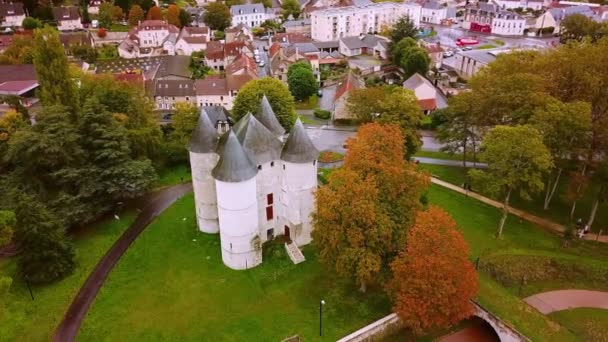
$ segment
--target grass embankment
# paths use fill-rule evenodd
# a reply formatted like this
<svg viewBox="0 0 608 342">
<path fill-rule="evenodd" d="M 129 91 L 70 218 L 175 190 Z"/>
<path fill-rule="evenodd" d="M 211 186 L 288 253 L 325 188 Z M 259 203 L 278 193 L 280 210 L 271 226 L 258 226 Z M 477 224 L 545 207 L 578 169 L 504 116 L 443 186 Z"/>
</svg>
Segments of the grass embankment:
<svg viewBox="0 0 608 342">
<path fill-rule="evenodd" d="M 15 258 L 7 259 L 0 259 L 0 276 L 10 276 L 14 280 L 6 299 L 5 315 L 0 315 L 0 341 L 46 341 L 50 340 L 55 327 L 59 323 L 74 297 L 99 260 L 130 224 L 134 218 L 134 214 L 122 215 L 121 220 L 109 219 L 96 225 L 85 232 L 78 233 L 74 238 L 77 265 L 73 273 L 67 277 L 50 285 L 32 287 L 35 300 L 31 300 L 26 284 L 16 276 L 16 262 Z"/>
<path fill-rule="evenodd" d="M 158 170 L 158 174 L 159 178 L 157 182 L 157 187 L 161 187 L 179 184 L 179 183 L 191 181 L 191 170 L 189 165 L 180 164 Z"/>
<path fill-rule="evenodd" d="M 323 311 L 323 340 L 335 340 L 383 316 L 390 311 L 389 304 L 382 291 L 378 290 L 362 295 L 354 288 L 335 278 L 334 273 L 323 269 L 316 259 L 315 251 L 309 247 L 304 249 L 306 262 L 294 266 L 286 255 L 283 246 L 279 245 L 266 249 L 263 264 L 248 271 L 235 271 L 224 266 L 221 260 L 219 236 L 200 233 L 196 228 L 193 195 L 188 195 L 178 201 L 158 218 L 134 243 L 111 273 L 82 325 L 78 340 L 86 341 L 100 339 L 114 340 L 247 341 L 276 341 L 297 334 L 305 340 L 319 340 L 319 301 L 324 298 L 326 302 Z"/>
<path fill-rule="evenodd" d="M 567 327 L 584 341 L 608 341 L 608 310 L 585 308 L 581 308 L 577 309 L 567 310 L 550 314 L 551 318 L 556 321 Z"/>
<path fill-rule="evenodd" d="M 543 210 L 544 198 L 544 192 L 537 194 L 529 201 L 522 199 L 517 193 L 512 195 L 511 200 L 511 206 L 515 208 L 523 210 L 535 215 L 546 218 L 561 224 L 566 225 L 571 224 L 570 219 L 571 202 L 564 197 L 569 180 L 568 175 L 563 175 L 560 180 L 556 192 L 548 209 Z M 461 167 L 421 164 L 420 167 L 440 179 L 461 186 L 465 181 L 472 183 L 467 178 L 467 169 Z M 599 186 L 590 183 L 582 199 L 578 202 L 574 218 L 582 217 L 584 222 L 590 213 L 594 198 Z M 591 228 L 593 232 L 598 232 L 601 228 L 604 234 L 608 234 L 608 203 L 600 203 L 594 223 Z M 485 193 L 480 187 L 473 183 L 472 185 L 474 190 L 483 194 Z"/>
<path fill-rule="evenodd" d="M 296 101 L 295 104 L 295 109 L 311 110 L 318 107 L 318 99 L 317 95 L 312 95 L 307 99 L 303 101 Z"/>
</svg>

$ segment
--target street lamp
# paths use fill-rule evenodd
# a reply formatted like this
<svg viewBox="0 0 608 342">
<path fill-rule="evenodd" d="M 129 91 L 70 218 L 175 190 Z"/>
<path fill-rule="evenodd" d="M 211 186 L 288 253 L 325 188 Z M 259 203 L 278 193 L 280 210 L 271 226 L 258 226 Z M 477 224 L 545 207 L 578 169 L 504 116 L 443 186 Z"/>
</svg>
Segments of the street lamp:
<svg viewBox="0 0 608 342">
<path fill-rule="evenodd" d="M 325 306 L 325 301 L 323 300 L 321 300 L 319 304 L 319 328 L 320 336 L 322 336 L 322 311 L 324 304 Z"/>
</svg>

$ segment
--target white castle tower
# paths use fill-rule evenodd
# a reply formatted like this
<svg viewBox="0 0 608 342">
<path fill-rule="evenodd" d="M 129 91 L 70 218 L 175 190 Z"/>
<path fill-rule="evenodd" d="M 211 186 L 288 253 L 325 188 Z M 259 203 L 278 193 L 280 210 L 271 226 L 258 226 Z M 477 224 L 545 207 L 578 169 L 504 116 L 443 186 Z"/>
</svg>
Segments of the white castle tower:
<svg viewBox="0 0 608 342">
<path fill-rule="evenodd" d="M 265 95 L 261 101 L 260 110 L 255 116 L 249 113 L 236 123 L 233 128 L 218 139 L 217 134 L 206 113 L 201 110 L 201 117 L 189 145 L 198 223 L 201 231 L 209 233 L 220 233 L 222 259 L 227 266 L 234 269 L 247 269 L 262 263 L 262 243 L 281 235 L 287 238 L 286 248 L 291 258 L 297 252 L 303 258 L 297 247 L 311 242 L 311 215 L 314 209 L 314 192 L 317 186 L 317 169 L 316 160 L 319 153 L 308 136 L 302 124 L 298 118 L 284 144 L 283 139 L 285 131 L 278 121 Z"/>
<path fill-rule="evenodd" d="M 190 159 L 192 180 L 194 191 L 196 209 L 197 225 L 202 232 L 211 233 L 218 233 L 219 231 L 215 181 L 211 175 L 211 171 L 218 161 L 219 157 L 216 151 L 218 139 L 219 137 L 215 128 L 206 113 L 201 110 L 198 122 L 188 146 Z"/>
</svg>

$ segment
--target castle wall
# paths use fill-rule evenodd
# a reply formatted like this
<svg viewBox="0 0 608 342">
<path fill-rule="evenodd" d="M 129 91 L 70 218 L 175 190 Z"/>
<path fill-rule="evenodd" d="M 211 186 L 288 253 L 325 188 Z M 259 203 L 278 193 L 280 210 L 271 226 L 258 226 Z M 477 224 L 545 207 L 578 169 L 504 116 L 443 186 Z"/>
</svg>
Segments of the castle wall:
<svg viewBox="0 0 608 342">
<path fill-rule="evenodd" d="M 258 217 L 258 224 L 260 237 L 263 243 L 268 240 L 268 230 L 273 228 L 273 236 L 282 235 L 282 230 L 278 229 L 279 216 L 282 215 L 283 208 L 280 204 L 279 200 L 281 192 L 282 161 L 278 160 L 277 161 L 269 162 L 263 164 L 256 177 L 257 187 Z M 267 213 L 267 207 L 272 206 L 272 219 L 268 220 Z M 268 194 L 272 194 L 272 204 L 269 203 Z"/>
<path fill-rule="evenodd" d="M 211 175 L 211 170 L 215 167 L 220 157 L 214 153 L 197 153 L 189 152 L 192 175 L 192 180 L 195 200 L 197 223 L 200 231 L 207 233 L 219 233 L 217 201 L 215 180 Z"/>
<path fill-rule="evenodd" d="M 311 242 L 312 220 L 311 215 L 315 208 L 314 193 L 317 187 L 317 167 L 316 162 L 304 163 L 300 164 L 283 161 L 284 166 L 282 180 L 282 188 L 281 203 L 283 207 L 282 223 L 280 224 L 289 226 L 291 238 L 299 246 L 305 245 Z"/>
<path fill-rule="evenodd" d="M 259 265 L 262 261 L 262 253 L 261 240 L 258 234 L 258 209 L 257 200 L 256 177 L 242 182 L 229 183 L 215 180 L 216 184 L 219 224 L 221 228 L 220 235 L 223 263 L 229 267 L 236 270 L 251 268 Z"/>
</svg>

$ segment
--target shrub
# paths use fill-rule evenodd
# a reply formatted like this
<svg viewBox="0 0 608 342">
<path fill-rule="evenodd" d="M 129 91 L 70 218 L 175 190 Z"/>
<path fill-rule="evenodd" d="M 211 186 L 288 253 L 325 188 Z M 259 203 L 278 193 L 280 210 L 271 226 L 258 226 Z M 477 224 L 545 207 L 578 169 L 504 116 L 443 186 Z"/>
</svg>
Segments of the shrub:
<svg viewBox="0 0 608 342">
<path fill-rule="evenodd" d="M 322 153 L 321 151 L 319 158 L 318 157 L 319 162 L 326 163 L 330 163 L 340 161 L 344 159 L 344 155 L 337 152 L 329 151 L 323 151 Z"/>
<path fill-rule="evenodd" d="M 327 120 L 331 117 L 331 112 L 329 111 L 318 108 L 317 108 L 315 109 L 314 110 L 314 116 L 320 119 Z"/>
<path fill-rule="evenodd" d="M 105 38 L 107 36 L 107 32 L 105 28 L 100 28 L 97 32 L 97 36 L 101 38 Z"/>
</svg>

